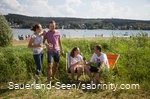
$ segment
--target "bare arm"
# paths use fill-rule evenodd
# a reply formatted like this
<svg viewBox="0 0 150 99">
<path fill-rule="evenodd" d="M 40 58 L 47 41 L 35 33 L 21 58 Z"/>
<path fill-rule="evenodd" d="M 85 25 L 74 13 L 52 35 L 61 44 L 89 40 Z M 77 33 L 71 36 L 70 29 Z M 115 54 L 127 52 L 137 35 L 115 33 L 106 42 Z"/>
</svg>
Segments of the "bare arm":
<svg viewBox="0 0 150 99">
<path fill-rule="evenodd" d="M 62 51 L 63 51 L 62 44 L 60 37 L 59 38 L 59 45 Z"/>
<path fill-rule="evenodd" d="M 72 62 L 72 57 L 70 60 L 70 66 L 74 66 L 79 64 L 79 62 L 73 63 Z"/>
<path fill-rule="evenodd" d="M 60 37 L 59 38 L 59 45 L 61 49 L 63 57 L 64 55 L 64 51 L 62 45 L 62 43 Z"/>
<path fill-rule="evenodd" d="M 70 66 L 74 66 L 79 64 L 79 62 L 77 62 L 73 64 L 71 62 Z"/>
<path fill-rule="evenodd" d="M 91 65 L 92 63 L 91 62 L 87 62 L 87 65 Z"/>
<path fill-rule="evenodd" d="M 45 43 L 46 37 L 46 31 L 45 31 L 42 33 L 43 37 L 43 45 Z"/>
<path fill-rule="evenodd" d="M 43 43 L 44 45 L 46 38 L 44 36 Z"/>
<path fill-rule="evenodd" d="M 28 44 L 28 48 L 38 48 L 43 46 L 41 44 L 37 45 L 38 46 L 33 45 L 34 40 L 35 39 L 31 38 Z"/>
</svg>

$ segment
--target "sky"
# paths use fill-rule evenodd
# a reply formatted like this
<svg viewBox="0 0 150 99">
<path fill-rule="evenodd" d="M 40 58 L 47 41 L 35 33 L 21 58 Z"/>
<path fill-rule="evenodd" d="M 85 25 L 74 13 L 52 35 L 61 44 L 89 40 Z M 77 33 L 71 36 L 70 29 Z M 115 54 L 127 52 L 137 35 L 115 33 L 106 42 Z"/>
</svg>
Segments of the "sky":
<svg viewBox="0 0 150 99">
<path fill-rule="evenodd" d="M 125 19 L 150 20 L 150 0 L 0 0 L 0 14 L 1 12 L 4 16 L 5 15 L 9 13 L 17 14 L 21 14 L 29 16 L 33 16 L 50 17 L 68 17 L 87 18 L 116 18 Z"/>
</svg>

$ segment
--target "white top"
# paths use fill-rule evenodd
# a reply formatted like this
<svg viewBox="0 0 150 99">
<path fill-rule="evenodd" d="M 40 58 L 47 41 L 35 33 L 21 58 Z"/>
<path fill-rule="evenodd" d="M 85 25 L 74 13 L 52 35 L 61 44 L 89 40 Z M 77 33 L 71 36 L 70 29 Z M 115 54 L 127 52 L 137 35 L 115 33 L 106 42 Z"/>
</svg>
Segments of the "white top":
<svg viewBox="0 0 150 99">
<path fill-rule="evenodd" d="M 71 59 L 71 64 L 74 64 L 83 60 L 83 57 L 80 55 L 78 55 L 76 59 L 76 57 L 72 58 L 74 57 L 70 57 Z M 79 65 L 76 66 L 81 67 L 80 63 Z"/>
<path fill-rule="evenodd" d="M 34 40 L 33 46 L 34 44 L 35 46 L 41 44 L 43 44 L 43 36 L 41 34 L 40 36 L 32 35 L 32 37 Z M 34 55 L 43 53 L 43 48 L 35 48 L 34 47 L 33 52 Z"/>
<path fill-rule="evenodd" d="M 106 67 L 109 68 L 109 65 L 108 60 L 106 54 L 102 53 L 101 54 L 100 56 L 96 56 L 98 55 L 94 53 L 90 61 L 91 62 L 96 62 L 97 66 L 100 65 L 102 65 L 100 64 L 104 61 Z"/>
</svg>

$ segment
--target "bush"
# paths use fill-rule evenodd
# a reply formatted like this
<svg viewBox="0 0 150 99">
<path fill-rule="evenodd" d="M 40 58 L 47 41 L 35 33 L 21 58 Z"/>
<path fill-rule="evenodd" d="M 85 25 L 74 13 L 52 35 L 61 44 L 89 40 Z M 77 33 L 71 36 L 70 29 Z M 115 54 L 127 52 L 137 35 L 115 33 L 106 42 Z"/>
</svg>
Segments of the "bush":
<svg viewBox="0 0 150 99">
<path fill-rule="evenodd" d="M 0 46 L 4 47 L 5 46 L 11 45 L 12 40 L 13 38 L 13 34 L 11 28 L 9 27 L 7 22 L 4 16 L 0 14 Z"/>
</svg>

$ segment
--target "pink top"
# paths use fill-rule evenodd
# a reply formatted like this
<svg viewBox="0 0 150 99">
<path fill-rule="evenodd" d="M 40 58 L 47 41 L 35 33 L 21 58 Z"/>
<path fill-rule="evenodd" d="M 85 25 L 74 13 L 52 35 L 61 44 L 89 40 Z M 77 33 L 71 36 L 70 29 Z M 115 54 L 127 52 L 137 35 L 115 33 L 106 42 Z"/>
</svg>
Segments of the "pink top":
<svg viewBox="0 0 150 99">
<path fill-rule="evenodd" d="M 59 51 L 60 50 L 59 45 L 60 32 L 57 30 L 55 30 L 55 33 L 54 33 L 49 30 L 46 34 L 44 38 L 48 40 L 47 41 L 50 46 L 51 47 L 47 50 L 52 51 Z"/>
</svg>

